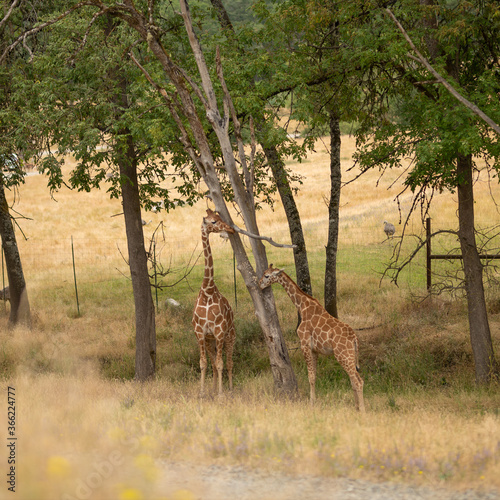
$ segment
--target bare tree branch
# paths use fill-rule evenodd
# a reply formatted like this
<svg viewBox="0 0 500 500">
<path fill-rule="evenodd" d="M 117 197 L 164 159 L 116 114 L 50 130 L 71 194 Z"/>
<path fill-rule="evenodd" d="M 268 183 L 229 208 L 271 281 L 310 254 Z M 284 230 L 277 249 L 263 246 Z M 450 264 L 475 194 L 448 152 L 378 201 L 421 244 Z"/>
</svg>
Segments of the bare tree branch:
<svg viewBox="0 0 500 500">
<path fill-rule="evenodd" d="M 134 63 L 142 72 L 151 85 L 159 92 L 166 102 L 168 108 L 181 133 L 181 137 L 179 139 L 189 154 L 194 164 L 203 172 L 205 167 L 200 160 L 199 156 L 190 140 L 189 135 L 176 109 L 174 101 L 167 91 L 156 82 L 153 79 L 147 70 L 142 66 L 132 52 L 128 53 Z"/>
<path fill-rule="evenodd" d="M 250 165 L 250 184 L 247 188 L 251 194 L 253 192 L 254 183 L 255 169 L 255 160 L 256 144 L 254 124 L 252 116 L 250 116 L 249 122 L 251 138 L 251 142 Z"/>
<path fill-rule="evenodd" d="M 224 77 L 219 47 L 216 48 L 216 70 L 224 95 L 224 105 L 230 112 L 231 118 L 233 122 L 234 131 L 236 138 L 238 150 L 238 154 L 243 171 L 247 191 L 251 197 L 251 202 L 254 203 L 253 190 L 253 180 L 247 164 L 243 140 L 241 132 L 241 125 L 232 99 Z M 226 110 L 224 114 L 228 114 Z M 230 117 L 226 117 L 227 120 Z"/>
<path fill-rule="evenodd" d="M 190 16 L 189 7 L 186 2 L 181 2 L 181 13 L 184 20 L 186 30 L 198 68 L 207 68 L 204 56 L 193 28 Z M 202 82 L 202 86 L 206 94 L 206 99 L 211 109 L 213 110 L 217 109 L 217 103 L 215 91 L 207 71 L 200 71 L 200 74 Z"/>
<path fill-rule="evenodd" d="M 241 234 L 243 234 L 251 238 L 261 240 L 267 241 L 271 244 L 276 247 L 285 248 L 294 248 L 298 247 L 295 245 L 281 244 L 277 243 L 270 237 L 262 236 L 254 234 L 240 228 L 234 224 L 231 227 L 237 232 Z"/>
<path fill-rule="evenodd" d="M 177 69 L 179 72 L 189 84 L 196 95 L 204 106 L 207 107 L 208 105 L 207 101 L 202 91 L 198 85 L 189 75 L 183 68 L 177 67 Z"/>
<path fill-rule="evenodd" d="M 28 46 L 26 42 L 26 37 L 27 36 L 23 37 L 23 46 L 28 53 L 29 53 L 29 57 L 28 62 L 30 62 L 31 63 L 33 59 L 33 53 L 31 49 Z"/>
<path fill-rule="evenodd" d="M 20 43 L 24 42 L 27 37 L 34 35 L 43 29 L 54 24 L 63 19 L 69 15 L 73 12 L 85 6 L 95 6 L 95 2 L 90 1 L 86 1 L 80 2 L 58 16 L 35 27 L 25 32 L 18 36 L 16 40 L 6 47 L 4 51 L 0 57 L 0 64 L 3 63 L 8 54 Z M 4 22 L 5 18 L 1 21 Z"/>
<path fill-rule="evenodd" d="M 478 116 L 499 134 L 500 134 L 500 126 L 489 117 L 477 106 L 469 101 L 464 97 L 439 74 L 431 65 L 424 56 L 420 53 L 403 27 L 389 8 L 385 9 L 405 38 L 416 55 L 417 53 L 417 58 L 412 57 L 412 59 L 416 60 L 426 67 L 427 70 L 432 73 L 435 78 L 460 102 Z"/>
<path fill-rule="evenodd" d="M 391 280 L 397 287 L 399 276 L 406 267 L 413 262 L 419 252 L 426 246 L 428 241 L 439 234 L 448 234 L 457 235 L 457 231 L 447 230 L 439 230 L 429 235 L 428 240 L 427 238 L 423 239 L 416 235 L 412 235 L 418 240 L 418 243 L 412 252 L 404 258 L 401 264 L 397 265 L 396 262 L 399 257 L 400 251 L 395 249 L 393 253 L 393 259 L 394 259 L 382 273 L 380 283 L 388 275 L 393 273 Z M 400 247 L 403 242 L 399 242 L 395 247 Z"/>
<path fill-rule="evenodd" d="M 14 0 L 10 6 L 9 10 L 8 11 L 0 22 L 0 30 L 10 17 L 19 0 Z"/>
<path fill-rule="evenodd" d="M 149 23 L 152 24 L 154 23 L 153 10 L 154 4 L 154 0 L 148 0 L 148 11 Z"/>
<path fill-rule="evenodd" d="M 165 269 L 159 261 L 162 252 L 156 253 L 157 239 L 157 234 L 161 229 L 161 239 L 165 242 L 164 223 L 160 222 L 154 231 L 151 237 L 148 251 L 147 252 L 148 260 L 153 268 L 149 275 L 150 277 L 155 279 L 155 283 L 151 283 L 151 287 L 161 290 L 174 287 L 182 281 L 187 279 L 194 268 L 203 252 L 199 253 L 198 256 L 193 263 L 192 263 L 197 247 L 194 248 L 187 264 L 186 264 L 181 277 L 177 279 L 174 283 L 169 284 L 159 283 L 156 280 L 158 277 L 163 278 L 172 273 L 172 256 L 170 256 L 170 261 L 168 267 Z"/>
<path fill-rule="evenodd" d="M 80 45 L 77 49 L 75 53 L 72 57 L 73 60 L 79 52 L 85 47 L 91 29 L 99 17 L 105 14 L 105 10 L 98 10 L 93 16 L 87 27 L 85 34 Z"/>
</svg>

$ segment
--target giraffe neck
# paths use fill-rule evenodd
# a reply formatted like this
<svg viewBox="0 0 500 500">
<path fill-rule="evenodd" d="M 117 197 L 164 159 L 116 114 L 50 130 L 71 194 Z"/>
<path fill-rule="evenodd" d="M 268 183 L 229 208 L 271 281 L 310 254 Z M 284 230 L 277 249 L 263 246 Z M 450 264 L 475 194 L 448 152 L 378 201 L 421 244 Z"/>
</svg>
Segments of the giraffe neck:
<svg viewBox="0 0 500 500">
<path fill-rule="evenodd" d="M 203 226 L 202 229 L 202 240 L 204 255 L 205 266 L 204 269 L 204 277 L 201 288 L 209 293 L 213 292 L 215 287 L 214 276 L 214 270 L 213 259 L 210 245 L 209 240 L 209 234 Z"/>
<path fill-rule="evenodd" d="M 281 284 L 284 288 L 291 300 L 299 311 L 299 312 L 306 306 L 308 301 L 308 297 L 298 286 L 285 272 L 281 272 L 278 277 L 277 282 Z"/>
</svg>

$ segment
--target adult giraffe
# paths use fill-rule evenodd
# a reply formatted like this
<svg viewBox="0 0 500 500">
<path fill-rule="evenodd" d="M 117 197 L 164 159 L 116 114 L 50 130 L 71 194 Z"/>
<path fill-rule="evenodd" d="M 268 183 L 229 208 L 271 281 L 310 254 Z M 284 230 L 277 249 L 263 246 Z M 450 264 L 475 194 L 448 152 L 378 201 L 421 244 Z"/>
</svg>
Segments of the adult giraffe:
<svg viewBox="0 0 500 500">
<path fill-rule="evenodd" d="M 334 355 L 349 376 L 355 397 L 356 408 L 361 412 L 365 411 L 363 395 L 363 381 L 358 372 L 358 341 L 354 330 L 348 325 L 331 316 L 320 304 L 317 300 L 302 291 L 298 286 L 283 270 L 273 268 L 272 263 L 260 279 L 259 284 L 262 289 L 266 288 L 274 283 L 278 283 L 282 285 L 301 315 L 301 322 L 297 329 L 302 351 L 306 361 L 310 386 L 310 401 L 312 405 L 315 400 L 316 367 L 318 354 Z"/>
<path fill-rule="evenodd" d="M 204 277 L 193 312 L 192 324 L 198 341 L 200 352 L 201 386 L 200 394 L 204 395 L 205 378 L 207 366 L 207 350 L 211 360 L 214 377 L 214 391 L 218 387 L 218 394 L 222 395 L 223 350 L 226 349 L 226 361 L 230 390 L 232 390 L 232 369 L 233 365 L 232 356 L 235 339 L 234 317 L 232 309 L 227 299 L 220 293 L 215 284 L 213 259 L 209 239 L 209 233 L 234 233 L 234 229 L 224 223 L 218 214 L 207 208 L 207 216 L 203 218 L 201 233 L 205 262 Z"/>
</svg>

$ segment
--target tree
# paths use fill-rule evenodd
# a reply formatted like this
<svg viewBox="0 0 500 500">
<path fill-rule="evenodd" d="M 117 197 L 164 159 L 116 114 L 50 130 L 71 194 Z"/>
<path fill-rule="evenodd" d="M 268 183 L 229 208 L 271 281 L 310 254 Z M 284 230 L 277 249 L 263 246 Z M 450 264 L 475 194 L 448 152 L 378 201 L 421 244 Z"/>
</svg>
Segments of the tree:
<svg viewBox="0 0 500 500">
<path fill-rule="evenodd" d="M 239 155 L 242 171 L 238 170 L 233 150 L 230 134 L 229 126 L 230 120 L 234 127 L 239 127 L 239 122 L 222 73 L 222 65 L 219 57 L 216 64 L 218 89 L 214 85 L 200 45 L 194 32 L 188 5 L 182 0 L 181 9 L 191 51 L 192 59 L 183 60 L 183 66 L 173 59 L 175 52 L 175 42 L 172 51 L 167 51 L 162 43 L 168 33 L 159 25 L 155 23 L 157 14 L 160 21 L 164 22 L 162 6 L 157 4 L 149 4 L 150 9 L 144 13 L 130 0 L 119 3 L 111 3 L 105 6 L 99 0 L 91 0 L 86 4 L 95 7 L 92 23 L 104 15 L 123 20 L 123 26 L 129 26 L 147 47 L 148 52 L 141 51 L 141 46 L 135 42 L 129 45 L 130 57 L 142 71 L 152 86 L 163 99 L 180 132 L 180 142 L 206 185 L 216 208 L 227 223 L 233 224 L 223 196 L 223 191 L 217 170 L 220 161 L 231 187 L 235 201 L 243 218 L 247 231 L 256 236 L 250 240 L 256 264 L 254 271 L 238 233 L 229 237 L 243 278 L 253 300 L 257 317 L 262 328 L 268 349 L 276 389 L 288 394 L 294 394 L 298 388 L 279 324 L 272 292 L 259 290 L 258 278 L 268 266 L 265 249 L 256 224 L 252 171 L 244 154 Z M 195 62 L 199 75 L 199 81 L 188 73 L 190 62 Z M 205 122 L 194 100 L 200 103 L 206 117 Z M 223 111 L 219 111 L 219 102 L 223 102 Z M 214 133 L 216 141 L 210 142 Z"/>
<path fill-rule="evenodd" d="M 0 51 L 3 55 L 0 61 L 0 132 L 2 139 L 0 147 L 0 233 L 8 277 L 11 306 L 9 320 L 9 328 L 21 324 L 31 327 L 31 315 L 26 284 L 12 218 L 6 196 L 6 190 L 13 189 L 24 181 L 25 174 L 22 163 L 22 158 L 18 155 L 23 152 L 29 153 L 33 138 L 20 119 L 20 95 L 17 79 L 22 78 L 23 70 L 30 51 L 27 42 L 21 50 L 10 50 L 11 41 L 25 30 L 25 25 L 33 23 L 36 19 L 37 10 L 33 9 L 34 19 L 25 19 L 24 3 L 14 2 L 9 6 L 4 6 L 2 19 L 0 21 Z"/>
<path fill-rule="evenodd" d="M 117 152 L 116 162 L 119 166 L 124 214 L 127 238 L 129 261 L 135 305 L 136 337 L 135 376 L 137 380 L 143 381 L 154 376 L 156 365 L 156 344 L 155 311 L 152 297 L 142 223 L 141 204 L 138 183 L 138 157 L 135 144 L 130 130 L 122 129 L 120 133 L 125 143 Z"/>
<path fill-rule="evenodd" d="M 11 309 L 8 326 L 12 327 L 20 323 L 31 326 L 31 315 L 28 295 L 13 223 L 6 196 L 6 190 L 16 189 L 23 182 L 26 174 L 23 163 L 42 150 L 42 139 L 35 127 L 29 126 L 39 115 L 40 107 L 28 89 L 31 76 L 31 63 L 35 54 L 39 53 L 44 47 L 44 39 L 42 30 L 69 14 L 74 8 L 69 9 L 58 16 L 51 17 L 49 21 L 43 22 L 44 17 L 55 9 L 53 3 L 40 0 L 14 0 L 2 4 L 3 11 L 0 23 L 0 81 L 1 85 L 0 100 L 0 129 L 2 140 L 0 146 L 0 232 L 6 263 L 11 301 Z"/>
<path fill-rule="evenodd" d="M 159 185 L 167 174 L 168 167 L 162 146 L 164 142 L 173 140 L 168 135 L 168 125 L 159 135 L 154 123 L 160 118 L 156 111 L 157 103 L 139 86 L 135 85 L 139 70 L 121 57 L 121 47 L 130 43 L 128 28 L 124 30 L 117 20 L 107 15 L 94 19 L 80 11 L 56 25 L 49 34 L 50 40 L 43 54 L 33 60 L 36 73 L 34 93 L 40 96 L 39 105 L 42 119 L 38 126 L 42 136 L 46 138 L 49 151 L 53 145 L 57 145 L 58 154 L 73 153 L 79 162 L 68 180 L 73 189 L 88 190 L 108 184 L 111 197 L 121 197 L 127 237 L 129 263 L 135 306 L 136 345 L 135 378 L 141 382 L 155 375 L 156 349 L 155 313 L 152 297 L 143 231 L 141 206 L 151 207 L 158 196 L 167 210 L 176 204 L 192 203 L 197 194 L 190 192 L 182 200 Z M 49 175 L 49 184 L 53 190 L 62 185 L 61 162 L 53 154 L 44 159 L 43 168 Z"/>
<path fill-rule="evenodd" d="M 290 117 L 308 126 L 306 142 L 310 144 L 321 135 L 330 135 L 330 187 L 327 201 L 328 211 L 328 233 L 326 246 L 324 300 L 326 310 L 337 318 L 337 258 L 339 235 L 340 201 L 342 179 L 340 155 L 341 151 L 340 121 L 354 119 L 359 108 L 359 95 L 355 78 L 356 70 L 346 55 L 347 51 L 342 49 L 338 2 L 328 2 L 313 0 L 304 1 L 288 0 L 279 4 L 275 11 L 261 5 L 259 10 L 262 20 L 266 22 L 268 35 L 271 41 L 266 39 L 266 47 L 272 55 L 269 59 L 273 61 L 272 67 L 275 71 L 272 80 L 273 88 L 282 95 L 290 95 L 292 103 Z"/>
<path fill-rule="evenodd" d="M 188 5 L 185 0 L 181 0 L 181 9 L 192 50 L 199 70 L 204 94 L 198 93 L 204 105 L 208 119 L 216 134 L 220 145 L 225 167 L 235 194 L 235 199 L 242 214 L 247 230 L 256 235 L 259 233 L 256 221 L 253 199 L 253 177 L 247 166 L 244 154 L 238 155 L 243 168 L 245 183 L 244 185 L 238 173 L 229 134 L 228 120 L 232 119 L 234 126 L 239 127 L 237 115 L 224 79 L 220 60 L 217 61 L 217 74 L 223 89 L 224 113 L 220 114 L 214 89 L 202 51 L 193 29 Z M 297 383 L 291 365 L 278 321 L 273 295 L 260 289 L 256 278 L 262 274 L 268 264 L 265 249 L 260 239 L 250 238 L 256 265 L 256 274 L 251 266 L 238 235 L 232 235 L 231 240 L 238 263 L 238 268 L 241 272 L 254 303 L 257 317 L 262 328 L 268 349 L 276 388 L 289 394 L 297 392 Z M 204 169 L 204 179 L 210 190 L 217 209 L 221 212 L 226 220 L 230 220 L 229 213 L 222 198 L 218 180 L 213 175 L 213 160 L 211 165 L 206 162 L 199 164 L 200 169 Z M 201 134 L 196 138 L 199 148 L 204 146 L 205 138 Z M 186 98 L 185 111 L 189 112 L 190 104 Z M 199 124 L 195 120 L 190 123 L 193 128 L 197 128 Z M 178 91 L 182 89 L 183 83 L 177 87 Z M 170 79 L 174 75 L 169 73 Z M 242 151 L 241 144 L 238 151 Z"/>
<path fill-rule="evenodd" d="M 145 248 L 138 177 L 140 155 L 137 150 L 137 140 L 127 124 L 122 124 L 116 131 L 115 162 L 119 168 L 121 190 L 127 239 L 129 261 L 135 305 L 136 337 L 135 376 L 137 380 L 144 381 L 154 376 L 156 367 L 156 343 L 155 310 L 152 297 L 148 266 L 148 261 Z M 113 95 L 112 100 L 121 122 L 124 114 L 130 111 L 129 98 L 131 94 L 131 83 L 126 72 L 118 64 L 109 70 L 109 76 L 119 92 Z M 105 19 L 105 33 L 108 38 L 115 27 L 112 18 Z"/>
<path fill-rule="evenodd" d="M 225 64 L 228 75 L 233 74 L 228 63 L 232 62 L 237 68 L 230 80 L 231 89 L 239 101 L 246 101 L 243 106 L 246 111 L 244 115 L 240 112 L 239 120 L 246 120 L 253 119 L 257 128 L 256 139 L 260 144 L 267 163 L 271 171 L 273 180 L 279 195 L 286 215 L 293 252 L 297 282 L 298 286 L 305 292 L 312 296 L 312 286 L 309 269 L 306 245 L 299 212 L 294 197 L 294 191 L 291 185 L 293 178 L 286 169 L 284 156 L 293 151 L 296 156 L 300 158 L 306 149 L 299 147 L 284 134 L 276 133 L 280 127 L 276 124 L 276 117 L 274 113 L 269 114 L 269 103 L 270 97 L 263 88 L 263 82 L 267 79 L 268 73 L 262 78 L 251 69 L 259 66 L 258 59 L 254 52 L 255 48 L 254 36 L 248 37 L 248 33 L 254 34 L 253 23 L 248 24 L 239 37 L 232 23 L 229 14 L 220 0 L 210 0 L 217 15 L 222 31 L 226 36 Z M 243 79 L 239 68 L 245 67 L 245 73 Z M 273 90 L 272 75 L 268 83 Z M 258 91 L 255 81 L 261 79 Z M 297 318 L 300 324 L 300 311 Z M 247 54 L 250 47 L 251 55 Z M 292 143 L 287 147 L 286 142 Z"/>
<path fill-rule="evenodd" d="M 338 318 L 337 286 L 337 256 L 339 236 L 340 208 L 340 200 L 342 176 L 340 159 L 341 149 L 341 144 L 340 121 L 335 110 L 331 110 L 329 123 L 330 137 L 330 196 L 328 204 L 328 236 L 326 248 L 325 275 L 324 298 L 325 308 L 328 313 L 337 318 Z"/>
<path fill-rule="evenodd" d="M 259 90 L 255 89 L 257 74 L 248 69 L 258 65 L 257 57 L 253 52 L 249 57 L 247 47 L 248 42 L 254 50 L 254 36 L 248 40 L 244 33 L 239 37 L 223 4 L 220 0 L 211 0 L 223 31 L 226 35 L 230 46 L 226 52 L 225 62 L 227 67 L 230 58 L 235 59 L 237 67 L 246 66 L 248 71 L 245 77 L 241 79 L 241 73 L 235 70 L 236 77 L 231 78 L 231 88 L 233 93 L 237 94 L 240 101 L 249 95 L 252 102 L 245 103 L 245 109 L 249 110 L 256 125 L 257 132 L 256 137 L 261 146 L 268 164 L 271 170 L 273 179 L 279 194 L 287 219 L 291 241 L 294 246 L 293 252 L 298 286 L 305 292 L 312 296 L 312 288 L 305 240 L 300 217 L 294 197 L 289 174 L 285 166 L 284 155 L 294 151 L 299 157 L 303 154 L 298 147 L 283 147 L 289 139 L 283 134 L 276 133 L 277 126 L 274 113 L 268 116 L 270 94 L 275 92 L 271 74 L 267 89 L 263 84 L 264 78 L 260 80 Z M 248 32 L 253 33 L 253 26 L 245 28 Z M 248 115 L 238 119 L 249 119 Z M 230 67 L 227 73 L 231 74 Z"/>
<path fill-rule="evenodd" d="M 458 103 L 454 95 L 428 72 L 428 67 L 422 66 L 419 57 L 407 52 L 407 44 L 393 23 L 393 19 L 404 19 L 405 30 L 411 40 L 421 40 L 419 50 L 432 64 L 440 75 L 445 75 L 449 85 L 459 87 L 463 96 L 475 104 L 497 123 L 500 111 L 492 95 L 498 94 L 498 59 L 495 55 L 500 48 L 498 6 L 496 2 L 466 2 L 454 8 L 448 4 L 425 0 L 420 2 L 399 2 L 391 10 L 392 18 L 381 12 L 372 16 L 375 20 L 377 36 L 384 40 L 384 46 L 375 47 L 378 68 L 383 68 L 385 98 L 392 96 L 394 107 L 394 114 L 379 121 L 377 131 L 369 126 L 360 130 L 358 139 L 365 144 L 357 156 L 364 168 L 383 165 L 393 167 L 400 166 L 401 157 L 412 157 L 413 165 L 406 178 L 406 187 L 415 193 L 414 207 L 421 203 L 424 215 L 428 211 L 429 190 L 458 192 L 459 241 L 462 250 L 469 317 L 470 340 L 473 349 L 477 383 L 487 383 L 499 371 L 493 350 L 486 309 L 481 264 L 475 238 L 473 184 L 474 157 L 494 158 L 492 168 L 498 170 L 498 136 L 492 134 L 486 123 Z M 380 80 L 370 88 L 373 96 L 382 94 Z"/>
<path fill-rule="evenodd" d="M 8 204 L 5 194 L 4 183 L 0 175 L 0 233 L 5 260 L 9 285 L 10 301 L 11 306 L 9 320 L 9 327 L 13 327 L 19 324 L 23 324 L 31 328 L 31 317 L 27 291 L 22 265 Z"/>
</svg>

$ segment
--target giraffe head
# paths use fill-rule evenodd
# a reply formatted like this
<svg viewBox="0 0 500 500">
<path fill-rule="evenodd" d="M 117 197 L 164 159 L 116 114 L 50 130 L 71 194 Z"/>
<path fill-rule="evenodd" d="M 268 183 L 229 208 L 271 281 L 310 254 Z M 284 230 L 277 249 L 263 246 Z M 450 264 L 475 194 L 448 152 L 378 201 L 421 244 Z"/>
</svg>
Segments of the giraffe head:
<svg viewBox="0 0 500 500">
<path fill-rule="evenodd" d="M 219 214 L 207 208 L 207 216 L 203 218 L 203 222 L 202 226 L 206 231 L 208 233 L 228 233 L 232 234 L 235 232 L 234 229 L 227 224 L 220 218 Z"/>
<path fill-rule="evenodd" d="M 278 276 L 285 270 L 281 269 L 273 268 L 272 263 L 267 270 L 263 274 L 259 282 L 260 289 L 264 289 L 278 281 Z"/>
</svg>

